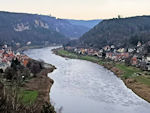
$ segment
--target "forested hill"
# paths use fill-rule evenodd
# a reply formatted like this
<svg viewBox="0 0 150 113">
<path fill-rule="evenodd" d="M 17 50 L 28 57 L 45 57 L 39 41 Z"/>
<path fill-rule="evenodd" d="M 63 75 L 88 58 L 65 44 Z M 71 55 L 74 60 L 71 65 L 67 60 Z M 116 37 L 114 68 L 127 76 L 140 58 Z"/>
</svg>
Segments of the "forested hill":
<svg viewBox="0 0 150 113">
<path fill-rule="evenodd" d="M 18 44 L 24 45 L 28 43 L 29 42 L 33 44 L 47 44 L 56 43 L 58 44 L 63 43 L 67 41 L 67 38 L 62 34 L 52 29 L 51 26 L 49 26 L 47 22 L 42 19 L 41 20 L 41 16 L 33 14 L 15 13 L 4 12 L 0 12 L 0 44 L 6 43 L 12 45 L 16 45 L 14 44 L 20 45 Z"/>
<path fill-rule="evenodd" d="M 93 47 L 100 48 L 106 45 L 115 45 L 119 47 L 124 46 L 132 46 L 136 44 L 137 44 L 138 41 L 140 41 L 144 43 L 150 40 L 150 16 L 136 16 L 138 17 L 122 18 L 116 19 L 104 20 L 88 32 L 83 35 L 80 39 L 80 46 L 87 46 Z"/>
<path fill-rule="evenodd" d="M 74 25 L 72 24 L 68 21 L 64 19 L 58 19 L 60 18 L 56 19 L 55 17 L 46 16 L 42 16 L 41 14 L 42 21 L 43 20 L 47 22 L 49 26 L 51 26 L 52 29 L 58 32 L 71 39 L 77 38 L 81 37 L 84 33 L 90 30 L 90 28 L 84 27 L 86 26 Z"/>
<path fill-rule="evenodd" d="M 53 17 L 41 15 L 41 18 L 49 24 L 49 26 L 53 27 L 51 28 L 58 32 L 62 34 L 71 39 L 73 39 L 80 38 L 83 34 L 87 32 L 101 21 L 102 20 L 78 20 L 62 19 Z"/>
</svg>

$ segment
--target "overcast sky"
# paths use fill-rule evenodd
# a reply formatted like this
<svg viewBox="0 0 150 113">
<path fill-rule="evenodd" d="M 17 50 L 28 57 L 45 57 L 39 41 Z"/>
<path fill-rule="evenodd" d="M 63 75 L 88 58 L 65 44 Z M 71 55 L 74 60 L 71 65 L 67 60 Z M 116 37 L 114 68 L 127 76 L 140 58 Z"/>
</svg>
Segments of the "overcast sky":
<svg viewBox="0 0 150 113">
<path fill-rule="evenodd" d="M 0 0 L 0 10 L 2 11 L 21 12 L 30 13 L 43 14 L 55 16 L 61 18 L 81 19 L 89 20 L 87 19 L 105 19 L 117 17 L 117 15 L 122 15 L 123 17 L 127 17 L 139 15 L 150 15 L 150 0 Z"/>
</svg>

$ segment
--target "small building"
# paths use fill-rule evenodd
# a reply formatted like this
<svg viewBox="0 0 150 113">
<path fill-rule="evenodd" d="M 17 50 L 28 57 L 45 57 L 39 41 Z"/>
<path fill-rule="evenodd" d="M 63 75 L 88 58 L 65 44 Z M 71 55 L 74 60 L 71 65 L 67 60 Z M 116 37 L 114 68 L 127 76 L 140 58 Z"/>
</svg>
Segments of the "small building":
<svg viewBox="0 0 150 113">
<path fill-rule="evenodd" d="M 111 49 L 112 48 L 108 45 L 102 48 L 106 51 L 110 51 Z"/>
<path fill-rule="evenodd" d="M 131 53 L 135 50 L 131 48 L 128 48 L 128 52 Z"/>
<path fill-rule="evenodd" d="M 123 48 L 119 48 L 121 49 L 116 50 L 121 53 L 125 52 L 125 49 Z"/>
<path fill-rule="evenodd" d="M 136 58 L 135 56 L 131 58 L 131 64 L 133 65 L 137 65 L 138 63 L 138 61 L 137 56 Z"/>
<path fill-rule="evenodd" d="M 139 41 L 138 40 L 137 47 L 139 47 L 143 44 Z"/>
</svg>

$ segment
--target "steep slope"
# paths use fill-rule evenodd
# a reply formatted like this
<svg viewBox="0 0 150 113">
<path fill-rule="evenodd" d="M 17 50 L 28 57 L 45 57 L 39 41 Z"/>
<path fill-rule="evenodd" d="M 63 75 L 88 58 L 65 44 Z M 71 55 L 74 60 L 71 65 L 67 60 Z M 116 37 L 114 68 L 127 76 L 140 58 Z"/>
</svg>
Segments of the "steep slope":
<svg viewBox="0 0 150 113">
<path fill-rule="evenodd" d="M 105 20 L 100 23 L 97 25 L 92 29 L 88 32 L 83 35 L 80 39 L 80 45 L 83 46 L 88 46 L 93 47 L 100 48 L 106 45 L 110 45 L 114 44 L 114 45 L 119 47 L 124 46 L 131 46 L 137 44 L 138 41 L 142 41 L 143 43 L 149 40 L 150 40 L 150 16 L 137 16 L 139 17 L 123 18 L 119 19 L 115 19 Z"/>
<path fill-rule="evenodd" d="M 30 41 L 33 44 L 41 44 L 62 43 L 66 42 L 67 40 L 64 35 L 61 34 L 51 28 L 46 22 L 41 19 L 39 15 L 28 14 L 18 13 L 0 12 L 0 42 L 3 43 L 14 44 L 19 43 L 23 45 Z"/>
<path fill-rule="evenodd" d="M 49 26 L 51 26 L 52 29 L 60 33 L 65 35 L 66 37 L 71 38 L 77 38 L 81 37 L 84 33 L 90 30 L 91 29 L 85 26 L 71 24 L 67 19 L 57 19 L 54 17 L 46 16 L 42 16 L 41 14 L 41 19 L 42 19 L 47 22 Z"/>
</svg>

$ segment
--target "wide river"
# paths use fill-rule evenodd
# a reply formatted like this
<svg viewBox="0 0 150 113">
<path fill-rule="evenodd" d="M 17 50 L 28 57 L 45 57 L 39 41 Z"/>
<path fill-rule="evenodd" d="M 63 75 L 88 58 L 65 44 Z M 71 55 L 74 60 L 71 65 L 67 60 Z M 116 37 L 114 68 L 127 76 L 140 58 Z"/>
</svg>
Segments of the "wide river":
<svg viewBox="0 0 150 113">
<path fill-rule="evenodd" d="M 49 48 L 35 49 L 29 50 L 25 52 L 28 56 L 34 59 L 39 60 L 44 60 L 45 62 L 56 66 L 57 68 L 54 72 L 49 74 L 49 77 L 53 79 L 54 80 L 54 84 L 52 87 L 50 95 L 51 99 L 51 101 L 57 110 L 58 113 L 150 113 L 150 104 L 139 97 L 124 85 L 124 83 L 111 72 L 101 66 L 97 65 L 97 64 L 82 60 L 70 59 L 61 57 L 56 55 L 51 51 L 54 47 L 47 47 Z"/>
</svg>

